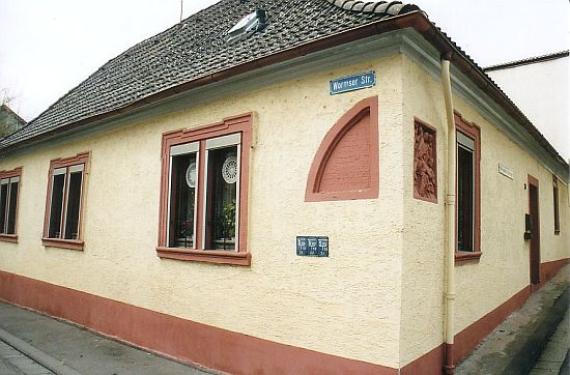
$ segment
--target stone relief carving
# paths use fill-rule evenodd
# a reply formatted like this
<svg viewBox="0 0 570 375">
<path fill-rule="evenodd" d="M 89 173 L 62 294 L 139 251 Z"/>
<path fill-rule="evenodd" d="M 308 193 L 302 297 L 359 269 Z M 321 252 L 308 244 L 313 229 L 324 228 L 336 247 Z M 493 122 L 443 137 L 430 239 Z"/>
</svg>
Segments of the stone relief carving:
<svg viewBox="0 0 570 375">
<path fill-rule="evenodd" d="M 414 197 L 420 199 L 427 200 L 433 202 L 437 202 L 437 171 L 436 142 L 436 134 L 434 130 L 423 124 L 416 121 L 415 124 L 414 163 Z"/>
</svg>

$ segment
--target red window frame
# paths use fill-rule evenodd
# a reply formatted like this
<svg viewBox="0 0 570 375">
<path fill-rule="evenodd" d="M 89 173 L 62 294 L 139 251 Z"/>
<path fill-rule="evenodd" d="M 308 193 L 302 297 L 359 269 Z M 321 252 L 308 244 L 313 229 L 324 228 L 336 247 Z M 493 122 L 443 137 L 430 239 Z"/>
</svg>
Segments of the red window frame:
<svg viewBox="0 0 570 375">
<path fill-rule="evenodd" d="M 247 266 L 251 265 L 251 255 L 247 248 L 248 216 L 249 175 L 250 152 L 252 141 L 252 114 L 246 114 L 227 118 L 220 122 L 192 129 L 185 129 L 164 133 L 162 139 L 162 164 L 158 238 L 157 255 L 162 258 L 223 264 Z M 172 146 L 195 142 L 199 142 L 198 161 L 198 170 L 196 227 L 195 232 L 197 244 L 202 244 L 204 223 L 203 216 L 205 193 L 205 157 L 207 140 L 236 133 L 241 133 L 240 161 L 238 227 L 238 236 L 237 251 L 232 251 L 201 249 L 192 249 L 168 247 L 167 230 L 169 223 L 168 213 L 170 157 L 170 150 Z"/>
<path fill-rule="evenodd" d="M 88 174 L 88 169 L 90 154 L 86 152 L 72 157 L 55 159 L 50 161 L 50 166 L 48 176 L 48 186 L 46 198 L 46 203 L 44 219 L 44 225 L 42 241 L 43 245 L 47 247 L 54 247 L 73 250 L 83 250 L 84 246 L 83 233 L 83 217 L 85 201 L 85 195 L 86 177 Z M 50 220 L 54 170 L 62 168 L 69 168 L 83 164 L 83 175 L 81 187 L 79 218 L 79 231 L 78 240 L 66 239 L 61 236 L 58 238 L 49 237 L 49 232 Z M 64 217 L 67 209 L 67 205 L 64 194 L 64 199 L 62 217 Z M 66 178 L 66 185 L 70 179 Z M 65 172 L 68 176 L 69 171 Z"/>
<path fill-rule="evenodd" d="M 460 132 L 474 140 L 474 155 L 475 158 L 474 173 L 474 242 L 472 251 L 459 251 L 457 248 L 457 237 L 455 241 L 455 262 L 470 260 L 475 260 L 480 258 L 482 254 L 481 247 L 481 170 L 480 166 L 481 162 L 481 145 L 480 128 L 473 123 L 465 121 L 460 114 L 456 112 L 455 117 L 456 132 Z M 457 235 L 458 212 L 457 214 L 458 205 L 456 202 L 455 227 L 455 237 Z M 457 198 L 457 170 L 455 171 L 456 185 L 456 190 L 455 194 Z M 454 147 L 457 153 L 457 141 Z"/>
<path fill-rule="evenodd" d="M 19 167 L 11 170 L 6 170 L 0 171 L 0 180 L 4 179 L 8 179 L 16 177 L 19 177 L 18 190 L 18 194 L 16 198 L 14 234 L 0 233 L 0 241 L 11 242 L 18 243 L 18 216 L 20 195 L 22 182 L 22 167 Z M 5 214 L 7 218 L 9 209 L 7 205 Z"/>
</svg>

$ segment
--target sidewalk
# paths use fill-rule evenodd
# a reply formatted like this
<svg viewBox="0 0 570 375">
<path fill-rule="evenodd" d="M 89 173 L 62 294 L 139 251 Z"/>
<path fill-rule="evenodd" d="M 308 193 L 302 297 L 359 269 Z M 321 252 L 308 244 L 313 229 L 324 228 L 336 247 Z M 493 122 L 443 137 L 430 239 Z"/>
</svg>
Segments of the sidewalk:
<svg viewBox="0 0 570 375">
<path fill-rule="evenodd" d="M 103 375 L 144 374 L 152 375 L 161 374 L 175 375 L 182 374 L 204 375 L 210 372 L 184 365 L 98 335 L 80 327 L 4 303 L 0 301 L 0 374 L 12 375 L 75 374 Z"/>
<path fill-rule="evenodd" d="M 570 347 L 570 313 L 567 311 L 563 320 L 559 325 L 554 334 L 550 339 L 546 347 L 538 361 L 529 375 L 541 375 L 554 374 L 569 375 L 570 371 L 566 368 L 564 371 L 561 369 L 565 360 L 568 361 L 568 354 Z M 567 362 L 565 366 L 569 366 Z"/>
<path fill-rule="evenodd" d="M 491 333 L 475 350 L 475 351 L 456 368 L 457 375 L 488 375 L 509 374 L 518 375 L 529 374 L 535 367 L 544 367 L 547 363 L 551 369 L 542 369 L 549 372 L 532 372 L 538 374 L 549 373 L 558 374 L 564 358 L 559 358 L 561 352 L 567 353 L 569 348 L 568 340 L 557 340 L 554 334 L 559 327 L 561 331 L 567 329 L 562 322 L 568 311 L 569 302 L 570 270 L 570 265 L 567 265 L 554 277 L 540 289 L 532 294 L 522 308 L 512 314 Z M 550 349 L 556 352 L 556 364 L 552 359 L 551 355 L 547 354 L 549 341 L 553 342 L 560 341 L 556 349 Z M 558 335 L 565 335 L 562 331 Z M 546 356 L 543 360 L 541 354 Z"/>
</svg>

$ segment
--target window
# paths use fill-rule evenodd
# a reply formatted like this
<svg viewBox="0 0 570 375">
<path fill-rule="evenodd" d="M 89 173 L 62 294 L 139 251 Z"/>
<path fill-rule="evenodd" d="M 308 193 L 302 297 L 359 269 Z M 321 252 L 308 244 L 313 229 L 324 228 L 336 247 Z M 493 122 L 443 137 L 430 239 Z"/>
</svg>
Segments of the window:
<svg viewBox="0 0 570 375">
<path fill-rule="evenodd" d="M 89 153 L 85 153 L 69 158 L 52 160 L 50 167 L 48 186 L 48 198 L 46 204 L 46 214 L 43 243 L 47 246 L 66 248 L 76 250 L 83 250 L 83 245 L 81 227 L 81 220 L 83 204 L 83 191 L 86 169 L 89 157 Z"/>
<path fill-rule="evenodd" d="M 159 240 L 157 251 L 158 255 L 163 258 L 241 265 L 249 265 L 251 257 L 247 249 L 247 207 L 249 172 L 249 157 L 251 142 L 251 115 L 245 115 L 229 119 L 217 124 L 190 130 L 184 130 L 167 133 L 163 137 L 163 154 Z"/>
<path fill-rule="evenodd" d="M 17 242 L 17 233 L 16 228 L 18 199 L 21 175 L 22 168 L 18 168 L 10 171 L 0 171 L 0 240 L 13 242 Z"/>
<path fill-rule="evenodd" d="M 554 232 L 556 235 L 560 234 L 560 226 L 559 205 L 559 197 L 558 180 L 556 176 L 553 176 L 553 195 L 554 217 Z"/>
<path fill-rule="evenodd" d="M 480 141 L 479 130 L 476 126 L 464 122 L 460 116 L 456 115 L 456 125 L 457 129 L 456 138 L 456 200 L 457 204 L 456 211 L 456 259 L 472 259 L 480 257 Z"/>
</svg>

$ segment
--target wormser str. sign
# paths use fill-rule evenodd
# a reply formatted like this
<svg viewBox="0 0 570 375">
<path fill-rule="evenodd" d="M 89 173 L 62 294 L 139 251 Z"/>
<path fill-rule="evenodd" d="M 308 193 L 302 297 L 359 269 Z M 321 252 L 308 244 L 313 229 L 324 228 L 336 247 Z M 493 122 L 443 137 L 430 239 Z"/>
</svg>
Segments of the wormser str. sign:
<svg viewBox="0 0 570 375">
<path fill-rule="evenodd" d="M 370 87 L 375 86 L 376 82 L 376 76 L 374 70 L 369 72 L 363 73 L 344 77 L 333 80 L 330 81 L 330 94 L 333 95 L 357 90 Z"/>
</svg>

